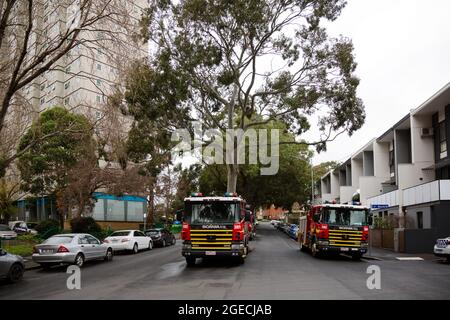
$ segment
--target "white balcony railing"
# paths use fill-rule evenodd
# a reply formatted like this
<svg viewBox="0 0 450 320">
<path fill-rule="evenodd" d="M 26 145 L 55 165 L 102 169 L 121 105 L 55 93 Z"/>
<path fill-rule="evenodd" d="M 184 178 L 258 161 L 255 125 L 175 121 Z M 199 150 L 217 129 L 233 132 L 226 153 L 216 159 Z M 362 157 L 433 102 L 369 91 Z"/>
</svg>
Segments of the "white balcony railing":
<svg viewBox="0 0 450 320">
<path fill-rule="evenodd" d="M 395 190 L 390 192 L 379 195 L 368 199 L 368 204 L 369 206 L 374 205 L 386 205 L 390 207 L 394 207 L 399 205 L 399 190 Z"/>
<path fill-rule="evenodd" d="M 442 200 L 450 200 L 450 180 L 436 180 L 431 182 L 423 184 L 403 190 L 403 206 L 409 206 L 423 203 L 427 203 Z"/>
</svg>

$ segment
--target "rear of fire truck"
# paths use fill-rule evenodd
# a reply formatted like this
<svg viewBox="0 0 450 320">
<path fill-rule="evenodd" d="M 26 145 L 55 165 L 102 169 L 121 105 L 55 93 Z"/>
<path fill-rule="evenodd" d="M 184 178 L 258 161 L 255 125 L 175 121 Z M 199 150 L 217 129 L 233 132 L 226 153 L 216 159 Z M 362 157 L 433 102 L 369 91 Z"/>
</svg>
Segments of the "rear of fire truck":
<svg viewBox="0 0 450 320">
<path fill-rule="evenodd" d="M 205 197 L 199 193 L 192 193 L 191 197 L 185 198 L 185 207 L 183 213 L 183 220 L 181 236 L 183 241 L 182 254 L 185 258 L 188 266 L 194 266 L 197 258 L 212 257 L 228 257 L 243 263 L 248 251 L 249 232 L 248 227 L 251 219 L 246 209 L 245 201 L 234 193 L 227 193 L 222 197 Z"/>
<path fill-rule="evenodd" d="M 332 204 L 316 205 L 305 215 L 300 217 L 298 238 L 300 250 L 308 250 L 316 257 L 328 253 L 343 253 L 351 255 L 353 259 L 358 260 L 367 252 L 369 241 L 369 226 L 368 222 L 369 216 L 369 208 L 357 205 Z"/>
</svg>

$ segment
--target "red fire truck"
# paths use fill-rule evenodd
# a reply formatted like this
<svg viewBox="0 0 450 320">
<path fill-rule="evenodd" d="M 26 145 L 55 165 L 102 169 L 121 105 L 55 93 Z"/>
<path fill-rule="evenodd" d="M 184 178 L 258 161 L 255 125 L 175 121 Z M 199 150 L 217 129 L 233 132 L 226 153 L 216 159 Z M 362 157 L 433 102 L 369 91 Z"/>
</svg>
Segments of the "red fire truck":
<svg viewBox="0 0 450 320">
<path fill-rule="evenodd" d="M 353 259 L 358 260 L 367 252 L 369 237 L 369 208 L 358 205 L 334 204 L 324 204 L 311 207 L 310 211 L 300 217 L 299 222 L 298 240 L 300 250 L 304 251 L 309 250 L 314 257 L 329 253 L 345 253 L 351 255 Z"/>
<path fill-rule="evenodd" d="M 242 264 L 248 253 L 248 244 L 250 235 L 249 228 L 251 221 L 251 215 L 246 206 L 246 202 L 235 193 L 225 193 L 224 197 L 210 196 L 204 196 L 200 193 L 192 193 L 190 197 L 185 198 L 185 206 L 182 219 L 183 220 L 181 236 L 183 241 L 182 254 L 185 258 L 188 266 L 195 266 L 196 258 L 222 256 L 234 258 Z"/>
</svg>

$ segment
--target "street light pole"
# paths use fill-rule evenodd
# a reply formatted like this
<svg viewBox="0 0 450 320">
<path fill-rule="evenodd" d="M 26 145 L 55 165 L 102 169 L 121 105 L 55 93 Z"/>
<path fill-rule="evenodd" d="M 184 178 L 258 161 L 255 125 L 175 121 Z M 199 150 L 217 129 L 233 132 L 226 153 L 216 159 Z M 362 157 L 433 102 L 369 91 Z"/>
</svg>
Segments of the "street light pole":
<svg viewBox="0 0 450 320">
<path fill-rule="evenodd" d="M 314 177 L 313 166 L 312 157 L 310 161 L 311 169 L 311 189 L 312 187 L 311 193 L 312 197 L 311 202 L 311 204 L 314 204 L 314 198 L 315 194 L 314 185 Z"/>
</svg>

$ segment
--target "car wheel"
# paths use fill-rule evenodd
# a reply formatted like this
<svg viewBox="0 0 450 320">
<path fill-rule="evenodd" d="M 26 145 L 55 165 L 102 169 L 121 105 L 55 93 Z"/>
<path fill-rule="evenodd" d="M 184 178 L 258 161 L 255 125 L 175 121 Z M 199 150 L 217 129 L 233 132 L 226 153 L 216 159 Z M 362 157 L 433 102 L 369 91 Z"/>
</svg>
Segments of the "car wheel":
<svg viewBox="0 0 450 320">
<path fill-rule="evenodd" d="M 165 247 L 166 246 L 166 242 L 164 238 L 162 241 L 162 247 Z"/>
<path fill-rule="evenodd" d="M 307 248 L 303 243 L 302 239 L 299 239 L 299 247 L 300 251 L 305 252 L 306 252 Z"/>
<path fill-rule="evenodd" d="M 84 258 L 83 254 L 79 253 L 75 258 L 74 263 L 76 265 L 80 268 L 84 265 L 85 258 Z"/>
<path fill-rule="evenodd" d="M 137 254 L 139 250 L 138 245 L 139 244 L 135 243 L 132 250 L 133 254 Z"/>
<path fill-rule="evenodd" d="M 176 239 L 174 236 L 172 240 L 172 245 L 175 245 L 176 243 Z"/>
<path fill-rule="evenodd" d="M 16 263 L 12 265 L 9 271 L 8 277 L 9 281 L 9 282 L 14 283 L 19 281 L 22 279 L 24 271 L 24 269 L 22 265 L 18 263 Z"/>
<path fill-rule="evenodd" d="M 188 256 L 190 257 L 185 257 L 187 265 L 187 267 L 191 267 L 195 266 L 196 260 L 196 258 L 194 257 Z"/>
<path fill-rule="evenodd" d="M 153 248 L 153 242 L 151 241 L 149 241 L 148 248 L 148 250 L 152 250 Z"/>
<path fill-rule="evenodd" d="M 104 259 L 106 261 L 112 261 L 113 259 L 113 250 L 110 248 L 108 248 Z"/>
</svg>

